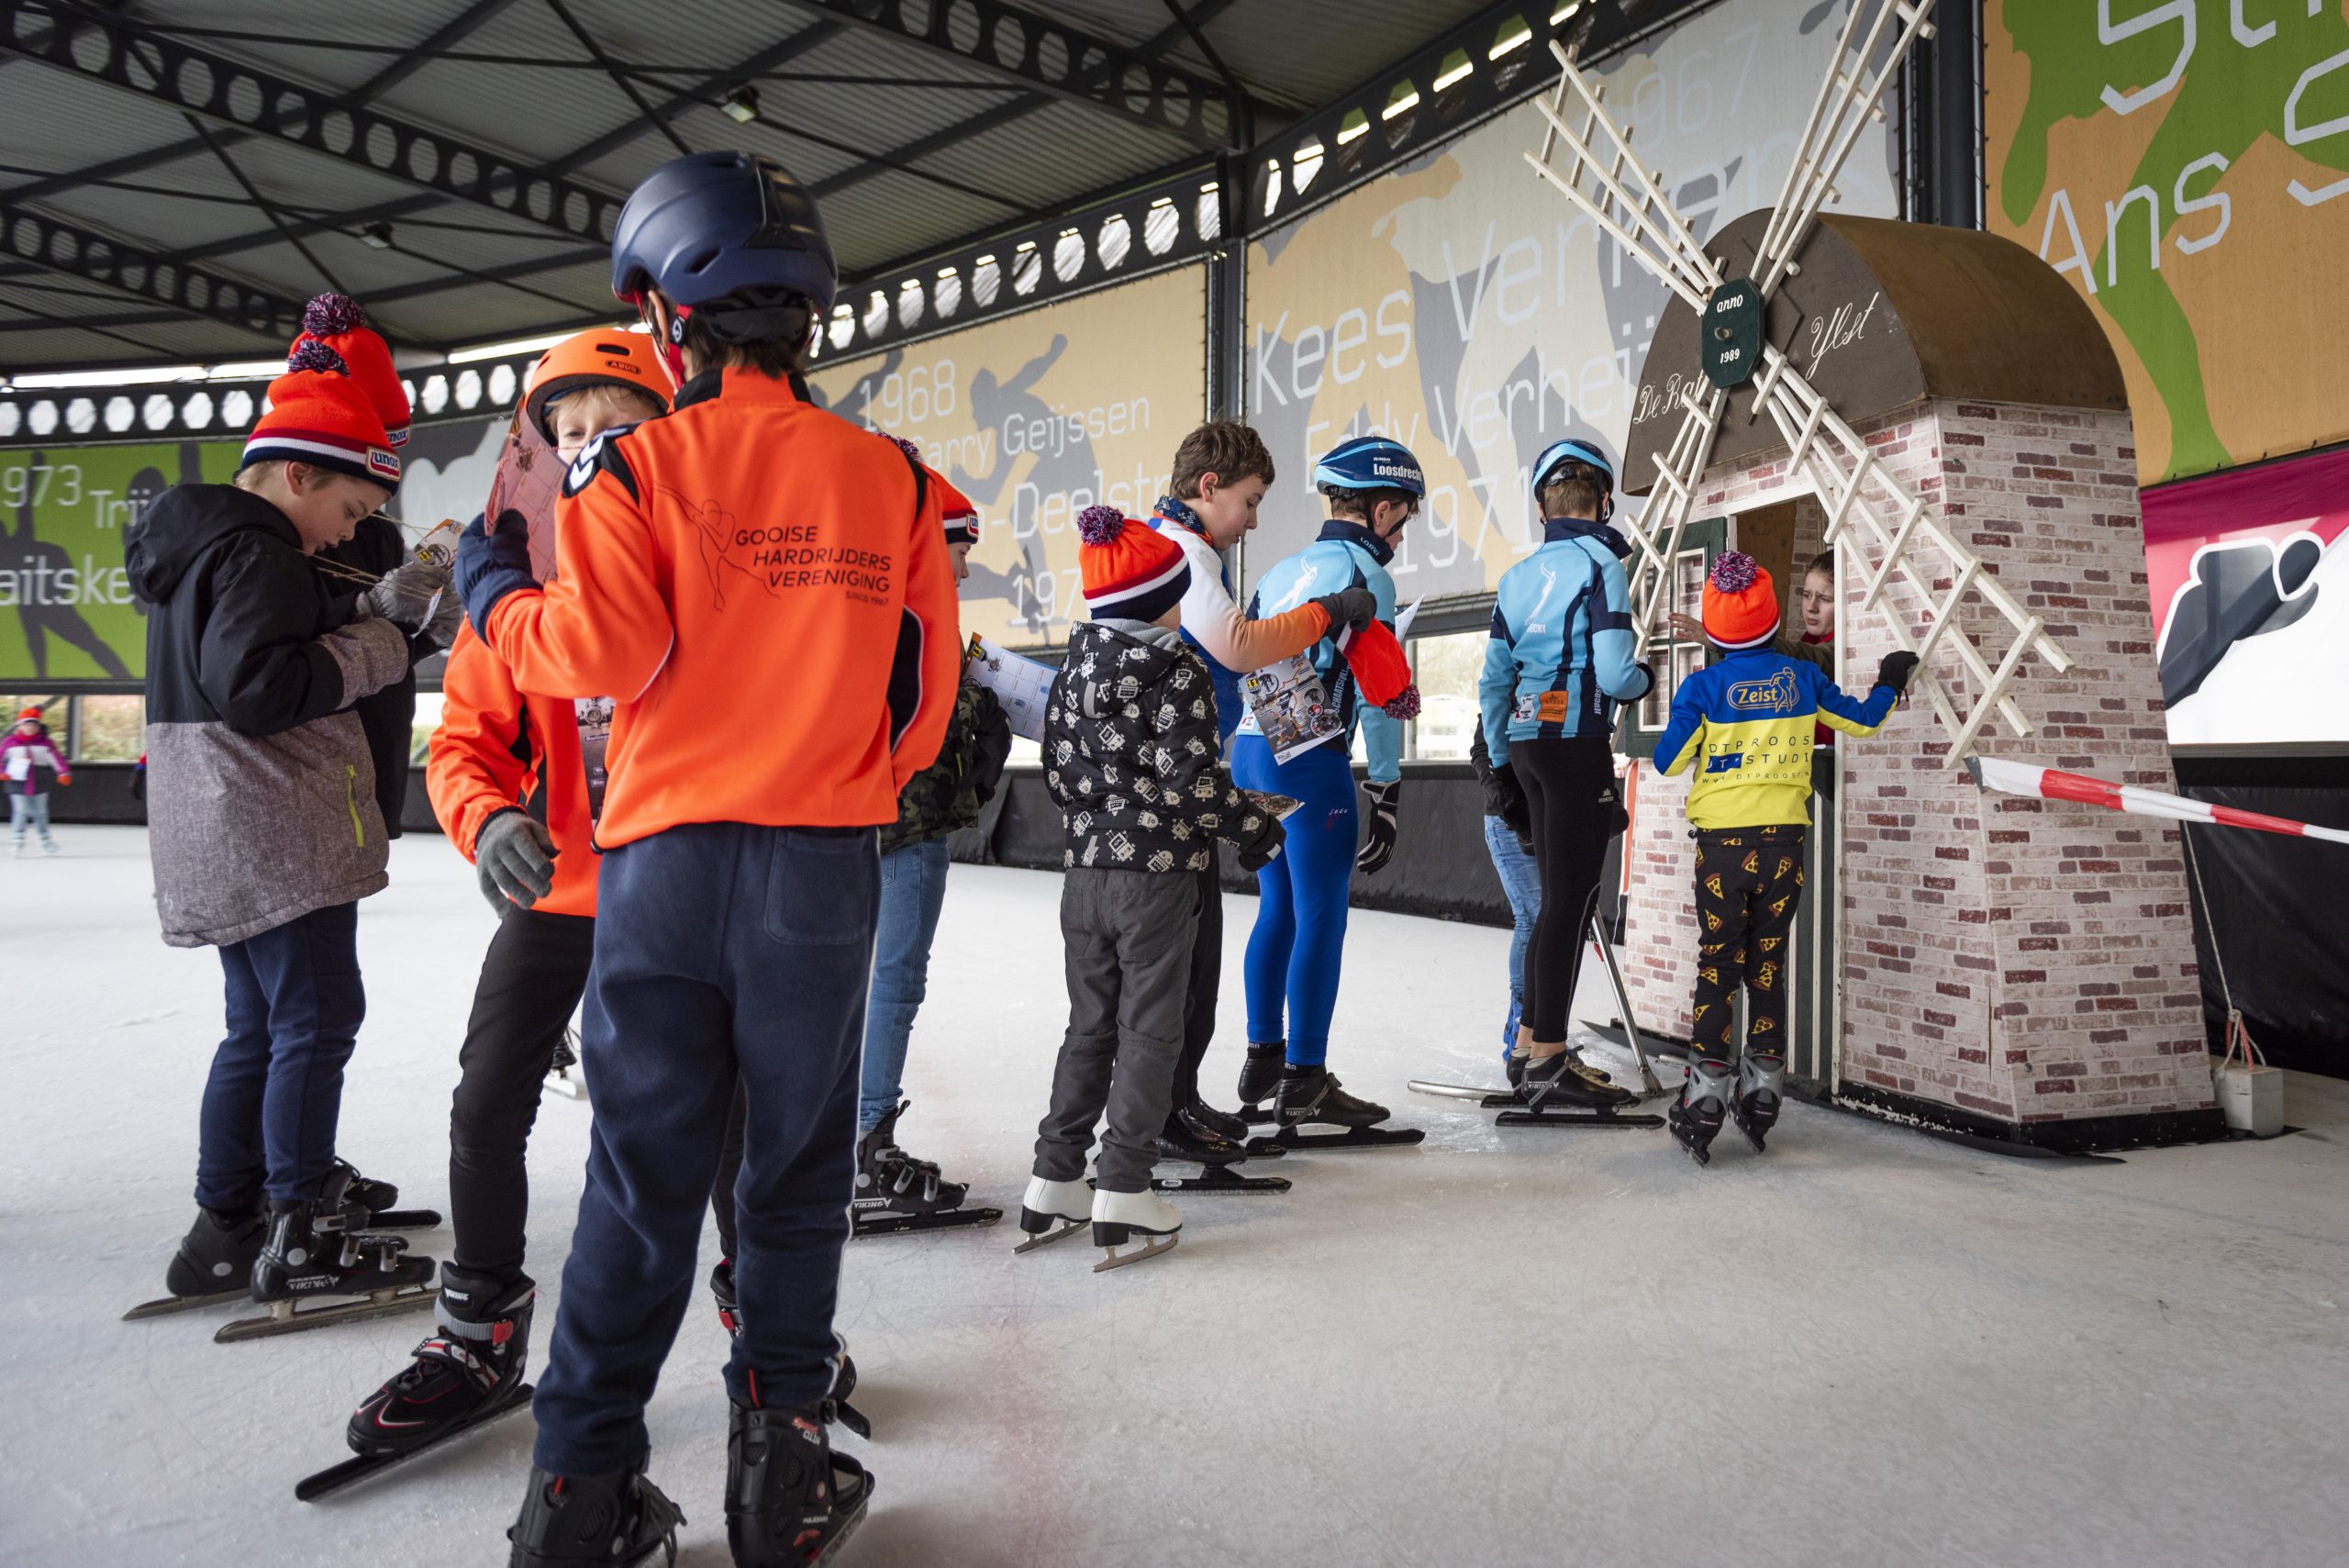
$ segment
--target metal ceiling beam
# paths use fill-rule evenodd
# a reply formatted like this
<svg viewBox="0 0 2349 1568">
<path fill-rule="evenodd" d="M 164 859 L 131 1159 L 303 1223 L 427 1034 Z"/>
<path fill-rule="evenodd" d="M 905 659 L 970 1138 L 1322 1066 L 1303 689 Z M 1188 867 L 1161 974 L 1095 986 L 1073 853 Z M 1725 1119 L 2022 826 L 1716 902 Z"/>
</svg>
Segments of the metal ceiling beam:
<svg viewBox="0 0 2349 1568">
<path fill-rule="evenodd" d="M 1055 101 L 1052 95 L 1030 91 L 1015 99 L 908 143 L 888 150 L 888 157 L 896 162 L 908 163 L 1011 123 Z M 811 192 L 818 200 L 861 183 L 886 170 L 882 164 L 867 163 L 812 183 Z M 1196 0 L 1189 12 L 1192 25 L 1202 28 L 1237 0 Z M 1162 30 L 1141 46 L 1145 51 L 1156 54 L 1186 38 L 1187 29 L 1176 25 Z"/>
<path fill-rule="evenodd" d="M 1244 94 L 1235 99 L 1226 86 L 1156 58 L 1157 47 L 1136 49 L 1096 38 L 1054 19 L 996 0 L 959 0 L 956 5 L 926 4 L 910 18 L 904 0 L 792 0 L 796 4 L 854 26 L 1025 83 L 1042 94 L 1088 105 L 1211 148 L 1223 148 L 1254 106 Z M 1206 122 L 1208 105 L 1223 105 L 1226 121 L 1219 132 Z"/>
<path fill-rule="evenodd" d="M 92 281 L 255 334 L 276 344 L 288 340 L 302 314 L 302 304 L 224 275 L 187 266 L 134 246 L 15 206 L 11 193 L 0 193 L 0 251 L 44 270 Z"/>
<path fill-rule="evenodd" d="M 183 44 L 116 15 L 83 10 L 61 0 L 0 0 L 0 48 L 62 72 L 431 191 L 438 196 L 473 202 L 562 233 L 594 240 L 607 238 L 622 198 L 529 166 L 508 155 L 374 110 Z"/>
<path fill-rule="evenodd" d="M 462 39 L 511 6 L 518 0 L 478 0 L 372 78 L 343 95 L 346 103 L 363 104 L 375 99 L 441 56 Z M 206 151 L 203 140 L 192 139 L 120 157 L 88 168 L 50 177 L 12 190 L 9 195 L 20 201 L 32 201 L 82 185 L 139 172 Z M 241 131 L 223 130 L 217 137 L 224 147 L 247 139 Z"/>
</svg>

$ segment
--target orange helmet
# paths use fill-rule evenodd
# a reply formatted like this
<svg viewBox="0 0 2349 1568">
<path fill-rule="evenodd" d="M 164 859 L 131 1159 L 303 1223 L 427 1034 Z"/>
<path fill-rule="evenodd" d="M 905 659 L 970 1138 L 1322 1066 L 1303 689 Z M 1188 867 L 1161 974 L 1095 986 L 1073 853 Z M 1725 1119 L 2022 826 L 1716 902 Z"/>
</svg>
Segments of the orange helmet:
<svg viewBox="0 0 2349 1568">
<path fill-rule="evenodd" d="M 643 393 L 665 409 L 671 402 L 671 383 L 651 337 L 616 328 L 597 328 L 573 335 L 546 350 L 533 367 L 525 384 L 523 407 L 527 417 L 551 447 L 555 441 L 548 408 L 558 396 L 604 382 Z"/>
</svg>

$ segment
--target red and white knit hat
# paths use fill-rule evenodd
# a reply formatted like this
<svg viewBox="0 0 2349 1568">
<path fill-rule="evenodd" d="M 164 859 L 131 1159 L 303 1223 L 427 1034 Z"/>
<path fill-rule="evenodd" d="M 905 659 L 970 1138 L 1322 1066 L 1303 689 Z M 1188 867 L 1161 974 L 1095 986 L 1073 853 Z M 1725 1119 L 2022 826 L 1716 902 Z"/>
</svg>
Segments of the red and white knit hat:
<svg viewBox="0 0 2349 1568">
<path fill-rule="evenodd" d="M 391 449 L 381 418 L 351 377 L 329 371 L 296 369 L 273 382 L 268 394 L 270 406 L 256 424 L 244 447 L 239 469 L 264 461 L 299 462 L 373 483 L 390 491 L 398 487 L 402 461 Z"/>
<path fill-rule="evenodd" d="M 1130 523 L 1115 506 L 1095 506 L 1085 508 L 1077 517 L 1083 589 L 1092 617 L 1154 621 L 1178 604 L 1190 584 L 1190 569 L 1182 549 L 1169 538 L 1142 523 Z"/>
<path fill-rule="evenodd" d="M 387 445 L 395 451 L 408 440 L 412 413 L 406 388 L 395 366 L 387 342 L 370 326 L 362 306 L 349 295 L 328 293 L 313 297 L 305 307 L 302 330 L 289 349 L 289 369 L 340 370 L 352 379 L 383 422 Z M 314 344 L 328 351 L 325 357 L 305 350 Z"/>
</svg>

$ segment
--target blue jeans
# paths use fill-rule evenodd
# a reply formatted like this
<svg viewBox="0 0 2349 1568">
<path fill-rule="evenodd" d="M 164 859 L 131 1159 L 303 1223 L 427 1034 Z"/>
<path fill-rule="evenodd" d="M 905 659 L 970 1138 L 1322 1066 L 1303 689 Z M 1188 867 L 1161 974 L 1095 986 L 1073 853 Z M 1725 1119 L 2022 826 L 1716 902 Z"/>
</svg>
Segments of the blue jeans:
<svg viewBox="0 0 2349 1568">
<path fill-rule="evenodd" d="M 1304 1066 L 1323 1064 L 1339 985 L 1358 826 L 1355 787 L 1347 753 L 1331 743 L 1314 748 L 1281 765 L 1262 736 L 1240 734 L 1233 741 L 1230 768 L 1234 782 L 1245 788 L 1291 796 L 1304 802 L 1286 821 L 1286 836 L 1281 855 L 1257 872 L 1261 903 L 1244 960 L 1249 1038 L 1252 1044 L 1286 1040 L 1286 1063 Z"/>
<path fill-rule="evenodd" d="M 1488 852 L 1512 913 L 1513 932 L 1508 959 L 1508 986 L 1510 1001 L 1502 1037 L 1505 1056 L 1513 1051 L 1522 1015 L 1524 963 L 1541 906 L 1541 890 L 1537 863 L 1500 817 L 1488 816 L 1484 818 L 1484 833 Z"/>
<path fill-rule="evenodd" d="M 930 955 L 940 918 L 951 860 L 947 840 L 941 837 L 901 849 L 880 858 L 881 892 L 870 995 L 864 1030 L 859 1129 L 867 1132 L 896 1106 L 911 1029 L 925 996 Z"/>
<path fill-rule="evenodd" d="M 858 1065 L 880 881 L 873 830 L 709 824 L 675 827 L 607 851 L 600 863 L 594 958 L 584 1019 L 582 1056 L 596 1097 L 585 1180 L 545 1370 L 534 1401 L 537 1464 L 553 1473 L 598 1473 L 643 1464 L 651 1451 L 643 1414 L 694 1292 L 702 1221 L 738 1077 L 748 1103 L 744 1158 L 734 1195 L 739 1228 L 733 1270 L 745 1320 L 725 1374 L 729 1396 L 743 1406 L 800 1406 L 826 1396 L 838 1369 L 832 1323 L 852 1191 Z"/>
<path fill-rule="evenodd" d="M 356 902 L 325 907 L 219 950 L 226 984 L 226 1035 L 217 1048 L 202 1099 L 195 1203 L 206 1208 L 234 1213 L 258 1208 L 262 1197 L 290 1204 L 313 1197 L 332 1166 L 344 1070 L 365 1012 L 364 995 L 355 943 Z"/>
</svg>

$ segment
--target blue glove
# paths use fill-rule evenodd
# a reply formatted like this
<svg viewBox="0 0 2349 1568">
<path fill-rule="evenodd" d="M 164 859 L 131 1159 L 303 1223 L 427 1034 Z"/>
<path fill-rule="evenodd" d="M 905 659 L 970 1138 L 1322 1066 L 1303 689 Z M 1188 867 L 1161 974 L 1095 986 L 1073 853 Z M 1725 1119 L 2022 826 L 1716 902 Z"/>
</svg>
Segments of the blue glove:
<svg viewBox="0 0 2349 1568">
<path fill-rule="evenodd" d="M 509 593 L 537 589 L 539 585 L 531 572 L 527 527 L 519 514 L 509 512 L 501 516 L 500 526 L 495 533 L 487 531 L 484 516 L 477 514 L 461 534 L 453 573 L 453 585 L 477 634 L 486 641 L 488 620 L 499 602 Z"/>
</svg>

